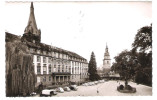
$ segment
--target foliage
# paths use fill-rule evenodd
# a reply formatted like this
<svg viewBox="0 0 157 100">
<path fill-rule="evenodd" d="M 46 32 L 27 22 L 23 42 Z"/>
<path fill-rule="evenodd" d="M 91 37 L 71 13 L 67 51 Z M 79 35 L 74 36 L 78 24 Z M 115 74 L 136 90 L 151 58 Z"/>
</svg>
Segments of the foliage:
<svg viewBox="0 0 157 100">
<path fill-rule="evenodd" d="M 115 59 L 116 63 L 114 63 L 114 69 L 119 72 L 120 76 L 124 78 L 126 80 L 130 79 L 135 73 L 134 69 L 133 65 L 134 67 L 134 62 L 135 56 L 133 56 L 131 52 L 126 50 L 122 51 L 118 56 L 115 56 Z"/>
<path fill-rule="evenodd" d="M 124 88 L 123 84 L 122 86 L 121 84 L 119 87 L 120 90 L 123 90 Z"/>
<path fill-rule="evenodd" d="M 89 80 L 94 81 L 100 79 L 99 75 L 97 73 L 96 66 L 97 68 L 95 57 L 94 52 L 92 52 L 90 60 L 88 66 Z"/>
<path fill-rule="evenodd" d="M 33 62 L 33 58 L 32 55 L 29 54 L 28 49 L 26 45 L 22 43 L 20 39 L 16 39 L 9 42 L 8 40 L 6 43 L 6 96 L 18 96 L 27 95 L 33 92 L 35 89 L 36 76 L 34 72 Z"/>
<path fill-rule="evenodd" d="M 126 81 L 131 78 L 135 80 L 135 82 L 150 85 L 151 87 L 152 81 L 152 25 L 150 26 L 146 26 L 139 29 L 135 37 L 134 43 L 132 45 L 132 50 L 128 51 L 126 50 L 122 51 L 119 55 L 115 56 L 115 61 L 112 66 L 112 70 L 119 72 L 121 77 L 123 77 L 125 80 Z"/>
<path fill-rule="evenodd" d="M 133 49 L 136 49 L 137 51 L 138 47 L 140 52 L 144 52 L 148 50 L 152 51 L 151 50 L 152 46 L 152 25 L 148 26 L 145 26 L 139 29 L 135 37 L 135 39 L 132 45 Z"/>
<path fill-rule="evenodd" d="M 132 51 L 137 53 L 138 57 L 137 55 L 137 64 L 138 64 L 140 65 L 136 67 L 136 70 L 135 81 L 138 83 L 146 84 L 150 86 L 152 85 L 152 25 L 148 26 L 145 26 L 139 29 L 135 37 L 134 43 L 132 45 L 133 48 Z M 139 52 L 138 50 L 139 48 Z"/>
</svg>

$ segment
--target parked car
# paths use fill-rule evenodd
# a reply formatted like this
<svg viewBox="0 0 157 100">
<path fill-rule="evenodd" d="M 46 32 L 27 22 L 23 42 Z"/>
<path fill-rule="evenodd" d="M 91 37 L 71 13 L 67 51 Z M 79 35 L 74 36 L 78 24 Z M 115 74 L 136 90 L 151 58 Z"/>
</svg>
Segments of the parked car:
<svg viewBox="0 0 157 100">
<path fill-rule="evenodd" d="M 67 87 L 62 88 L 65 90 L 63 91 L 68 91 L 69 93 L 70 89 L 70 88 L 66 86 Z"/>
<path fill-rule="evenodd" d="M 90 82 L 87 83 L 89 87 L 90 86 L 93 84 Z"/>
<path fill-rule="evenodd" d="M 78 89 L 77 85 L 72 85 L 69 87 L 72 91 L 73 90 L 77 91 Z"/>
<path fill-rule="evenodd" d="M 48 96 L 57 95 L 57 93 L 55 89 L 45 89 L 41 91 L 40 96 Z"/>
<path fill-rule="evenodd" d="M 97 81 L 100 83 L 104 83 L 106 81 L 102 80 Z"/>
<path fill-rule="evenodd" d="M 95 82 L 91 82 L 92 85 L 95 85 Z"/>
<path fill-rule="evenodd" d="M 36 95 L 36 92 L 33 92 L 29 95 L 32 96 Z"/>
<path fill-rule="evenodd" d="M 60 87 L 59 87 L 55 89 L 57 90 L 55 91 L 62 93 L 64 92 L 64 89 Z"/>
<path fill-rule="evenodd" d="M 81 84 L 84 86 L 88 86 L 88 83 L 83 83 L 85 84 Z"/>
<path fill-rule="evenodd" d="M 98 81 L 94 81 L 94 82 L 97 86 L 98 82 Z"/>
</svg>

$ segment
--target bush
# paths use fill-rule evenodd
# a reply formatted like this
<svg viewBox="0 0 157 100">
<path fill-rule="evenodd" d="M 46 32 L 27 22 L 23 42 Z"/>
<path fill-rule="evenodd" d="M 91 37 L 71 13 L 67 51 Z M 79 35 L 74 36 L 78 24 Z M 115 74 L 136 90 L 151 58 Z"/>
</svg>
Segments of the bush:
<svg viewBox="0 0 157 100">
<path fill-rule="evenodd" d="M 132 90 L 132 87 L 129 85 L 128 84 L 125 88 L 128 90 Z"/>
<path fill-rule="evenodd" d="M 122 86 L 121 84 L 119 87 L 120 90 L 123 90 L 124 88 L 123 84 Z"/>
</svg>

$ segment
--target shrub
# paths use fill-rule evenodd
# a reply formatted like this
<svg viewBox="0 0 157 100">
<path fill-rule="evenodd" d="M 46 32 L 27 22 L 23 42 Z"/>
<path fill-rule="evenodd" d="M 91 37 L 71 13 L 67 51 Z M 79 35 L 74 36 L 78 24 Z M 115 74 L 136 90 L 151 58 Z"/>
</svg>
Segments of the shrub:
<svg viewBox="0 0 157 100">
<path fill-rule="evenodd" d="M 129 85 L 127 85 L 126 88 L 128 90 L 132 90 L 132 87 Z"/>
<path fill-rule="evenodd" d="M 119 87 L 120 90 L 123 90 L 124 88 L 123 84 L 122 86 L 121 84 Z"/>
</svg>

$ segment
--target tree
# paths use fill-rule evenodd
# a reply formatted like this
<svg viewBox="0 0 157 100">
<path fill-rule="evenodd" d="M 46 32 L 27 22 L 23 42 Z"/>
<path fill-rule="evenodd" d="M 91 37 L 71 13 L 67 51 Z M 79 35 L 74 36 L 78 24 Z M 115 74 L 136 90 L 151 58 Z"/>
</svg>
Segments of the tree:
<svg viewBox="0 0 157 100">
<path fill-rule="evenodd" d="M 12 36 L 11 34 L 7 33 L 6 34 L 6 96 L 20 96 L 27 95 L 31 93 L 35 90 L 36 76 L 34 72 L 33 62 L 33 58 L 31 54 L 29 54 L 28 48 L 25 44 L 21 42 L 20 38 L 14 38 L 17 36 Z"/>
<path fill-rule="evenodd" d="M 152 25 L 148 26 L 147 26 L 140 28 L 137 32 L 137 33 L 135 37 L 134 43 L 132 45 L 132 50 L 128 51 L 126 50 L 122 51 L 119 55 L 115 56 L 115 61 L 113 65 L 112 64 L 112 69 L 118 72 L 119 72 L 120 76 L 124 78 L 125 79 L 125 83 L 127 83 L 127 80 L 131 78 L 136 79 L 134 80 L 138 83 L 143 83 L 149 85 L 153 84 L 152 83 Z"/>
<path fill-rule="evenodd" d="M 96 67 L 97 67 L 94 53 L 93 51 L 91 54 L 91 56 L 88 66 L 89 80 L 94 81 L 99 79 L 100 78 L 98 74 L 97 73 Z"/>
<path fill-rule="evenodd" d="M 127 84 L 129 79 L 131 79 L 134 75 L 135 74 L 134 67 L 134 60 L 136 57 L 131 54 L 133 53 L 127 50 L 125 50 L 123 51 L 118 55 L 114 57 L 115 59 L 114 68 L 118 73 L 119 71 L 120 76 L 125 80 L 126 86 Z"/>
<path fill-rule="evenodd" d="M 132 51 L 135 55 L 136 52 L 137 56 L 137 64 L 141 66 L 135 66 L 137 67 L 136 70 L 135 81 L 139 83 L 143 83 L 151 86 L 152 84 L 152 25 L 149 26 L 145 26 L 139 29 L 135 37 L 135 39 L 132 45 L 133 48 Z"/>
<path fill-rule="evenodd" d="M 151 53 L 152 43 L 152 24 L 149 26 L 145 26 L 139 29 L 135 37 L 135 39 L 132 45 L 133 49 L 138 50 L 138 48 L 140 52 L 146 52 L 148 49 Z"/>
</svg>

